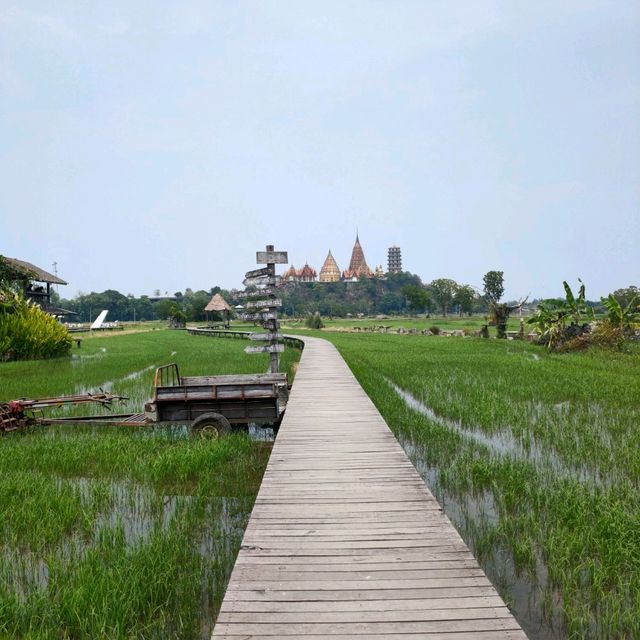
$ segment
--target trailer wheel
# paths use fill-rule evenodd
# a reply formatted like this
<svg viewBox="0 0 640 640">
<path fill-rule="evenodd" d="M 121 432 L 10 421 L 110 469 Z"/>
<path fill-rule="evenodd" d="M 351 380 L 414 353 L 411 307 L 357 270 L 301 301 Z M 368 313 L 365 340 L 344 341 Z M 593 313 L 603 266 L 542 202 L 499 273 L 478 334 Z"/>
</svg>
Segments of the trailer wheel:
<svg viewBox="0 0 640 640">
<path fill-rule="evenodd" d="M 231 431 L 231 425 L 225 416 L 215 413 L 208 413 L 200 416 L 194 420 L 191 426 L 192 430 L 196 433 L 203 439 L 207 439 L 216 440 L 230 433 Z"/>
</svg>

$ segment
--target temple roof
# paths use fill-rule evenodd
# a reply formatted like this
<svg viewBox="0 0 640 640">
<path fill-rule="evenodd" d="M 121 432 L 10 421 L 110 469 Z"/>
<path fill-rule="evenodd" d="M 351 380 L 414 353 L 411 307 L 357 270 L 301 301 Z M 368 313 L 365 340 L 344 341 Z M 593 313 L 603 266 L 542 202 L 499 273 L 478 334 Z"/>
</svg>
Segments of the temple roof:
<svg viewBox="0 0 640 640">
<path fill-rule="evenodd" d="M 289 269 L 282 276 L 283 280 L 295 279 L 297 277 L 298 273 L 294 266 L 292 264 Z"/>
<path fill-rule="evenodd" d="M 340 271 L 338 266 L 330 250 L 321 269 L 320 274 L 321 276 L 326 274 L 327 275 L 340 275 Z"/>
<path fill-rule="evenodd" d="M 361 276 L 371 276 L 371 271 L 366 262 L 362 248 L 360 243 L 358 234 L 357 233 L 353 249 L 349 268 L 344 272 L 343 277 L 346 279 L 357 278 Z"/>
<path fill-rule="evenodd" d="M 304 267 L 297 272 L 298 277 L 314 278 L 317 276 L 317 272 L 307 263 L 305 263 Z"/>
</svg>

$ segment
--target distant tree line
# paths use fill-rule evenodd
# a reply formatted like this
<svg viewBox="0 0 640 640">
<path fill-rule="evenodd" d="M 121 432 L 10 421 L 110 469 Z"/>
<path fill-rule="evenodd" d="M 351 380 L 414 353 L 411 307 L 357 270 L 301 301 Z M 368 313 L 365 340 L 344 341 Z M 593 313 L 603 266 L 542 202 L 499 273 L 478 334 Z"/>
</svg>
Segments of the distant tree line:
<svg viewBox="0 0 640 640">
<path fill-rule="evenodd" d="M 288 283 L 282 288 L 283 314 L 291 316 L 305 316 L 318 312 L 321 316 L 376 315 L 430 314 L 435 312 L 462 314 L 485 311 L 486 304 L 480 295 L 470 285 L 460 285 L 451 279 L 438 279 L 426 284 L 415 274 L 405 272 L 396 274 L 387 274 L 385 278 L 362 278 L 356 282 L 312 283 Z"/>
<path fill-rule="evenodd" d="M 183 314 L 187 321 L 202 321 L 205 317 L 204 308 L 215 293 L 220 293 L 228 300 L 230 293 L 216 286 L 207 291 L 203 290 L 194 291 L 188 287 L 184 292 L 177 291 L 173 296 L 152 300 L 147 296 L 136 297 L 131 294 L 125 295 L 118 291 L 111 289 L 101 292 L 81 293 L 70 299 L 60 298 L 57 293 L 53 296 L 56 306 L 73 312 L 77 315 L 68 318 L 72 322 L 88 322 L 96 317 L 102 309 L 109 310 L 108 320 L 127 321 L 164 320 L 176 316 L 176 312 Z"/>
<path fill-rule="evenodd" d="M 502 271 L 490 271 L 485 276 L 483 292 L 478 291 L 470 285 L 458 283 L 449 278 L 438 278 L 424 284 L 419 276 L 406 272 L 388 275 L 383 279 L 363 278 L 355 282 L 315 283 L 287 283 L 278 289 L 278 296 L 283 300 L 282 314 L 286 316 L 306 317 L 317 312 L 324 317 L 424 314 L 453 315 L 484 314 L 491 315 L 503 294 Z M 54 293 L 53 300 L 56 305 L 76 313 L 70 321 L 86 322 L 93 320 L 103 308 L 109 310 L 109 319 L 121 321 L 164 320 L 184 314 L 185 321 L 194 322 L 205 320 L 204 308 L 214 294 L 219 293 L 233 306 L 245 303 L 235 290 L 225 290 L 215 286 L 207 291 L 187 289 L 153 301 L 149 296 L 126 295 L 112 289 L 101 292 L 81 293 L 70 299 L 61 298 Z M 637 287 L 631 286 L 612 293 L 623 306 L 638 292 Z M 585 301 L 597 311 L 602 307 L 600 302 Z M 532 300 L 528 305 L 532 309 L 540 300 Z M 157 290 L 154 298 L 160 297 Z"/>
</svg>

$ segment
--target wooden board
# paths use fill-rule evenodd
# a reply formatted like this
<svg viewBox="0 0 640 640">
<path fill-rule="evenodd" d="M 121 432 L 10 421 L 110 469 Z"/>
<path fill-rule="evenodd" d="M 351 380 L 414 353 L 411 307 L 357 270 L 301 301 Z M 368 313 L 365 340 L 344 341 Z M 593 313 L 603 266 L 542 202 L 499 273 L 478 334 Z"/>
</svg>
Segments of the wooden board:
<svg viewBox="0 0 640 640">
<path fill-rule="evenodd" d="M 249 309 L 271 309 L 278 308 L 282 306 L 282 299 L 273 298 L 271 299 L 266 299 L 246 302 L 245 307 Z"/>
<path fill-rule="evenodd" d="M 324 340 L 304 337 L 305 345 L 288 405 L 244 538 L 212 637 L 216 639 L 308 638 L 334 640 L 418 640 L 523 639 L 527 638 L 424 483 L 380 415 L 334 347 Z"/>
<path fill-rule="evenodd" d="M 268 312 L 264 312 L 260 313 L 254 313 L 240 314 L 240 319 L 244 321 L 277 321 L 277 314 Z"/>
<path fill-rule="evenodd" d="M 243 285 L 246 287 L 250 286 L 263 287 L 269 287 L 274 286 L 280 283 L 282 279 L 282 277 L 278 275 L 268 275 L 270 276 L 248 277 L 243 280 Z M 246 292 L 237 297 L 242 297 L 242 295 L 250 296 L 254 293 L 260 293 L 260 291 L 256 292 Z"/>
<path fill-rule="evenodd" d="M 271 344 L 273 345 L 253 346 L 245 347 L 244 351 L 249 354 L 266 353 L 279 353 L 284 352 L 284 345 L 280 344 Z"/>
<path fill-rule="evenodd" d="M 282 334 L 279 332 L 271 332 L 267 333 L 249 333 L 249 340 L 262 341 L 276 341 L 282 339 Z"/>
<path fill-rule="evenodd" d="M 288 264 L 288 252 L 284 251 L 257 251 L 256 254 L 256 260 L 257 264 Z"/>
<path fill-rule="evenodd" d="M 272 268 L 268 267 L 260 268 L 246 272 L 245 275 L 246 278 L 259 278 L 268 276 L 273 275 Z"/>
<path fill-rule="evenodd" d="M 274 287 L 268 286 L 264 287 L 255 291 L 235 292 L 233 296 L 235 298 L 247 299 L 251 298 L 255 298 L 261 296 L 277 296 L 280 291 Z M 249 284 L 256 285 L 260 285 L 271 284 L 266 281 L 262 282 L 262 281 L 255 282 L 245 283 L 245 286 L 249 286 Z M 275 285 L 275 282 L 271 283 Z"/>
</svg>

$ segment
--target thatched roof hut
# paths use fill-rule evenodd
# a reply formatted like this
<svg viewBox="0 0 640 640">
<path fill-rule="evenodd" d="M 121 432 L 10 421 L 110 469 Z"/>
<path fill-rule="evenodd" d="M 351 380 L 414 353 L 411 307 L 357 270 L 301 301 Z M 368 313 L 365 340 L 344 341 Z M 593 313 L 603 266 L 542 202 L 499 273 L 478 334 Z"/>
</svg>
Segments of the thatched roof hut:
<svg viewBox="0 0 640 640">
<path fill-rule="evenodd" d="M 227 303 L 221 295 L 217 293 L 211 299 L 204 309 L 207 317 L 207 321 L 209 321 L 209 314 L 212 312 L 216 312 L 221 314 L 224 320 L 225 327 L 229 327 L 229 315 L 232 310 L 231 306 Z"/>
<path fill-rule="evenodd" d="M 224 299 L 220 294 L 216 293 L 211 299 L 204 309 L 207 312 L 218 312 L 231 311 L 231 307 Z"/>
</svg>

